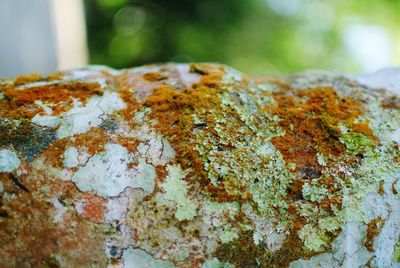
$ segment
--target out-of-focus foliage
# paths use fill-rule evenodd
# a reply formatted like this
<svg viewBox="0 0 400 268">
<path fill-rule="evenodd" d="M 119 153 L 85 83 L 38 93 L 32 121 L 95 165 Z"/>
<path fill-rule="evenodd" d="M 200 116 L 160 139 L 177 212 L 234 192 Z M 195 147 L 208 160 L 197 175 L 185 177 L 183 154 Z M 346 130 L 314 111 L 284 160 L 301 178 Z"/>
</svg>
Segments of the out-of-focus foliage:
<svg viewBox="0 0 400 268">
<path fill-rule="evenodd" d="M 195 61 L 220 62 L 231 65 L 243 71 L 253 74 L 301 71 L 305 69 L 324 69 L 349 72 L 370 71 L 400 63 L 400 0 L 232 0 L 103 0 L 85 0 L 86 10 L 90 59 L 92 64 L 104 64 L 119 68 L 157 62 L 184 62 Z"/>
</svg>

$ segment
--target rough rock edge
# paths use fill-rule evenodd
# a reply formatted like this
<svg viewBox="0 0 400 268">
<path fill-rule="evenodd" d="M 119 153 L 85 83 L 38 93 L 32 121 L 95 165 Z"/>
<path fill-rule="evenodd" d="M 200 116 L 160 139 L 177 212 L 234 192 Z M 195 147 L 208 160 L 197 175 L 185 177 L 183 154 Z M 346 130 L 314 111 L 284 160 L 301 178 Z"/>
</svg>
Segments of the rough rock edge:
<svg viewBox="0 0 400 268">
<path fill-rule="evenodd" d="M 383 218 L 383 223 L 378 224 L 375 229 L 379 228 L 379 231 L 369 230 L 375 232 L 376 242 L 380 247 L 375 249 L 379 256 L 374 259 L 372 253 L 367 250 L 363 243 L 364 236 L 368 236 L 368 230 L 367 226 L 355 217 L 356 221 L 350 221 L 342 226 L 342 231 L 331 244 L 335 250 L 321 254 L 312 254 L 309 256 L 316 255 L 308 260 L 299 260 L 291 263 L 290 267 L 308 267 L 312 265 L 338 266 L 339 265 L 366 265 L 368 260 L 368 265 L 379 267 L 385 267 L 389 264 L 391 256 L 387 257 L 387 253 L 383 252 L 389 248 L 394 248 L 399 235 L 399 216 L 395 213 L 388 214 L 387 210 L 380 208 L 384 203 L 390 205 L 392 211 L 398 211 L 399 205 L 394 193 L 396 179 L 389 176 L 390 174 L 398 174 L 398 165 L 391 171 L 383 170 L 382 177 L 383 184 L 378 183 L 378 188 L 376 193 L 374 193 L 373 185 L 364 185 L 366 191 L 371 193 L 365 200 L 368 204 L 367 205 L 379 209 L 368 215 L 364 221 L 371 223 L 374 219 Z M 153 111 L 141 110 L 136 111 L 134 123 L 143 126 L 137 129 L 127 126 L 121 121 L 114 126 L 111 120 L 121 120 L 121 118 L 113 118 L 114 115 L 125 108 L 114 95 L 113 99 L 108 99 L 113 93 L 106 92 L 99 96 L 95 96 L 93 105 L 90 105 L 92 98 L 78 105 L 77 110 L 70 109 L 71 113 L 67 110 L 60 120 L 65 120 L 69 115 L 74 116 L 76 115 L 85 116 L 88 111 L 90 118 L 86 121 L 91 122 L 89 128 L 80 126 L 76 128 L 80 130 L 67 135 L 58 135 L 58 138 L 73 136 L 90 132 L 93 127 L 99 127 L 104 129 L 104 131 L 109 137 L 116 133 L 124 138 L 130 138 L 134 137 L 140 144 L 129 152 L 125 151 L 115 154 L 120 156 L 128 162 L 122 163 L 122 167 L 115 170 L 117 174 L 115 178 L 123 176 L 120 172 L 133 172 L 135 175 L 135 166 L 131 167 L 128 166 L 132 161 L 137 160 L 140 168 L 141 160 L 143 165 L 155 166 L 166 165 L 169 161 L 171 164 L 167 165 L 167 170 L 157 171 L 162 173 L 156 176 L 164 177 L 163 172 L 176 170 L 176 177 L 173 181 L 181 187 L 183 192 L 185 187 L 188 187 L 187 182 L 180 182 L 189 174 L 190 170 L 183 170 L 181 166 L 176 164 L 172 164 L 175 156 L 175 152 L 168 153 L 169 157 L 162 159 L 165 146 L 169 146 L 168 137 L 159 133 L 153 128 L 157 123 L 157 118 L 149 119 L 148 116 Z M 303 74 L 279 79 L 269 78 L 265 81 L 261 81 L 258 85 L 253 83 L 250 79 L 250 91 L 242 89 L 244 81 L 248 79 L 232 69 L 228 69 L 227 74 L 223 75 L 222 81 L 222 86 L 216 85 L 216 88 L 222 87 L 224 90 L 219 97 L 222 102 L 222 115 L 229 115 L 227 108 L 229 107 L 236 110 L 235 115 L 240 117 L 237 119 L 231 119 L 230 124 L 238 126 L 243 125 L 248 130 L 238 129 L 242 135 L 249 135 L 248 133 L 256 134 L 267 141 L 274 137 L 278 137 L 284 134 L 277 129 L 267 129 L 268 131 L 260 130 L 259 126 L 267 126 L 262 123 L 263 119 L 257 116 L 253 117 L 257 111 L 259 105 L 273 105 L 274 97 L 268 99 L 274 91 L 281 86 L 287 84 L 296 92 L 302 88 L 312 88 L 315 90 L 320 90 L 317 88 L 333 86 L 339 95 L 345 95 L 351 92 L 360 95 L 357 90 L 364 90 L 367 88 L 360 85 L 351 85 L 351 79 L 328 74 Z M 131 221 L 129 216 L 142 215 L 140 211 L 126 211 L 129 202 L 129 210 L 132 210 L 132 205 L 140 210 L 140 207 L 146 207 L 148 202 L 140 196 L 144 194 L 136 190 L 130 191 L 131 185 L 127 184 L 125 190 L 116 197 L 113 191 L 110 199 L 104 191 L 108 192 L 107 187 L 100 190 L 94 187 L 97 181 L 92 181 L 92 185 L 88 184 L 84 191 L 80 188 L 82 199 L 81 203 L 77 202 L 71 206 L 63 204 L 67 201 L 57 198 L 52 200 L 56 211 L 54 215 L 54 220 L 59 223 L 63 218 L 67 211 L 73 209 L 79 214 L 87 213 L 86 217 L 91 221 L 98 224 L 106 220 L 111 228 L 115 223 L 115 220 L 126 221 L 125 224 L 119 224 L 116 228 L 122 229 L 121 235 L 113 234 L 105 240 L 106 253 L 107 257 L 112 259 L 114 263 L 108 264 L 111 266 L 119 266 L 116 256 L 120 256 L 120 260 L 124 260 L 128 262 L 132 260 L 132 254 L 146 260 L 146 266 L 157 265 L 156 267 L 170 266 L 160 261 L 152 261 L 151 257 L 145 254 L 151 253 L 155 258 L 168 258 L 172 254 L 161 255 L 153 251 L 149 245 L 144 246 L 148 252 L 137 250 L 132 251 L 132 246 L 139 241 L 128 241 L 129 233 L 133 231 L 128 227 L 139 222 Z M 235 194 L 239 196 L 236 201 L 228 201 L 208 202 L 203 211 L 197 211 L 204 217 L 209 219 L 211 223 L 217 219 L 217 229 L 222 227 L 223 231 L 219 230 L 217 233 L 222 244 L 227 244 L 226 249 L 239 246 L 232 243 L 239 240 L 243 237 L 247 237 L 243 234 L 238 234 L 239 229 L 244 227 L 232 226 L 232 219 L 238 220 L 239 215 L 248 219 L 254 223 L 250 224 L 244 224 L 245 228 L 254 228 L 253 238 L 245 243 L 250 243 L 254 240 L 255 245 L 263 244 L 272 252 L 277 251 L 285 245 L 282 244 L 285 239 L 285 227 L 284 223 L 275 227 L 265 223 L 262 214 L 258 215 L 254 212 L 254 208 L 246 204 L 245 198 L 233 188 L 225 187 L 229 195 Z M 162 68 L 170 68 L 172 67 L 147 66 L 130 70 L 121 71 L 117 71 L 101 67 L 91 68 L 68 72 L 60 75 L 69 82 L 80 76 L 90 81 L 99 82 L 103 91 L 107 84 L 107 78 L 111 75 L 121 75 L 124 73 L 131 73 L 132 75 L 143 72 L 151 74 L 148 79 L 156 81 L 162 81 L 167 80 L 166 84 L 175 88 L 177 93 L 171 92 L 173 94 L 177 94 L 177 99 L 182 97 L 178 94 L 186 87 L 193 82 L 197 82 L 199 77 L 196 73 L 202 76 L 207 76 L 208 68 L 212 69 L 215 67 L 204 65 L 194 65 L 193 73 L 184 74 L 188 66 L 180 65 L 168 75 L 176 78 L 185 74 L 182 79 L 173 79 L 156 76 Z M 81 182 L 81 180 L 73 168 L 84 168 L 88 163 L 92 163 L 94 168 L 102 165 L 99 163 L 94 165 L 96 157 L 105 163 L 113 163 L 112 157 L 102 153 L 104 149 L 100 148 L 91 149 L 96 152 L 87 152 L 88 148 L 83 144 L 82 148 L 78 148 L 78 154 L 72 164 L 67 164 L 64 170 L 51 169 L 53 179 L 58 177 L 75 182 Z M 238 149 L 242 150 L 244 145 L 254 149 L 259 148 L 259 150 L 254 150 L 260 159 L 267 156 L 274 159 L 270 165 L 270 168 L 279 170 L 270 178 L 279 178 L 280 175 L 292 172 L 293 167 L 282 162 L 282 157 L 280 152 L 270 143 L 264 144 L 257 139 L 253 139 L 250 144 L 249 141 L 239 141 L 243 145 L 238 145 Z M 169 199 L 162 196 L 163 191 L 159 191 L 152 199 L 160 204 L 156 206 L 161 208 L 168 207 L 174 207 L 174 202 L 177 202 L 178 208 L 177 212 L 171 215 L 177 216 L 176 226 L 169 226 L 171 234 L 178 235 L 178 239 L 180 230 L 175 230 L 181 220 L 186 219 L 190 221 L 194 217 L 193 208 L 188 208 L 188 197 L 184 195 L 173 196 L 169 193 Z M 33 160 L 32 165 L 37 171 L 43 170 L 47 170 L 47 166 L 46 161 L 53 160 L 46 156 L 38 156 L 36 159 L 36 154 L 26 161 L 22 160 L 23 164 L 19 164 L 15 168 L 16 162 L 14 158 L 9 161 L 10 165 L 2 167 L 4 171 L 10 173 L 13 181 L 15 185 L 24 185 L 18 179 L 25 176 L 31 168 L 28 163 Z M 299 236 L 308 248 L 317 252 L 321 250 L 321 243 L 326 243 L 321 240 L 328 239 L 316 228 L 309 224 L 304 226 L 299 233 Z M 393 91 L 398 92 L 399 88 L 395 86 L 395 82 L 391 83 L 387 76 L 398 78 L 393 75 L 393 70 L 368 76 L 361 76 L 355 79 L 364 84 L 376 88 L 383 88 L 388 87 Z M 389 119 L 386 115 L 379 111 L 379 107 L 372 107 L 377 109 L 376 111 L 370 108 L 369 114 L 364 115 L 364 119 L 374 119 L 378 122 L 370 122 L 374 136 L 375 134 L 382 143 L 387 143 L 388 133 L 376 133 L 383 129 L 378 120 Z M 208 177 L 214 184 L 218 184 L 218 174 L 226 174 L 226 166 L 224 170 L 221 162 L 211 154 L 218 155 L 219 147 L 216 151 L 210 150 L 207 157 L 213 165 L 212 167 L 205 167 L 208 171 Z M 308 199 L 314 202 L 322 201 L 329 192 L 324 192 L 322 187 L 313 192 L 314 186 L 307 183 L 305 188 L 303 188 L 303 198 Z M 342 137 L 341 142 L 349 148 L 353 150 L 367 150 L 370 145 L 364 138 L 360 141 L 364 147 L 360 149 L 360 144 L 354 144 L 354 140 Z M 202 152 L 205 148 L 201 148 L 208 142 L 213 142 L 213 138 L 209 136 L 197 135 L 199 145 L 196 149 L 203 159 Z M 249 252 L 259 259 L 253 264 L 249 261 L 248 265 L 264 265 L 270 256 L 257 255 L 259 250 L 253 247 Z M 215 129 L 220 137 L 220 139 L 230 139 L 228 129 L 223 129 L 224 122 L 216 122 Z M 203 133 L 203 129 L 208 127 L 206 123 L 200 118 L 195 117 L 194 120 L 197 132 Z M 377 92 L 370 92 L 369 103 L 374 104 L 373 97 L 393 99 L 385 93 L 376 91 Z M 217 259 L 209 257 L 208 261 L 202 266 L 206 267 L 219 267 L 223 265 Z M 261 210 L 265 209 L 264 215 L 271 215 L 268 209 L 269 203 L 264 203 L 263 199 L 255 199 L 256 202 Z M 140 102 L 148 100 L 150 96 L 144 90 L 142 95 L 136 93 L 136 99 Z M 35 85 L 46 85 L 50 82 L 39 82 L 35 84 L 23 84 L 17 86 L 19 90 Z M 107 206 L 105 218 L 100 217 L 101 212 L 95 210 L 100 206 Z M 9 155 L 9 152 L 16 154 L 8 144 L 1 152 L 7 152 L 3 155 Z M 35 121 L 43 123 L 43 129 L 54 128 L 53 124 L 47 125 L 49 121 Z M 202 84 L 211 88 L 215 87 L 215 81 L 209 80 Z M 324 156 L 320 154 L 318 158 L 318 163 L 322 166 L 326 165 Z M 6 191 L 4 200 L 10 200 L 11 196 L 7 192 L 11 186 L 6 184 Z M 175 261 L 178 266 L 185 266 L 185 261 L 179 261 L 179 257 L 174 257 Z M 267 118 L 271 124 L 275 124 L 279 122 L 279 118 L 269 118 L 268 114 Z M 388 157 L 386 152 L 374 157 L 378 157 L 377 162 L 382 161 L 384 157 Z M 262 194 L 264 193 L 253 184 L 253 193 Z M 97 77 L 98 73 L 95 73 L 104 70 L 110 74 Z M 191 200 L 195 206 L 199 206 L 200 201 L 203 197 L 198 197 L 199 200 Z M 285 185 L 286 182 L 282 181 L 277 183 L 276 190 L 279 190 L 280 185 Z M 159 185 L 161 189 L 171 188 L 166 183 Z M 105 142 L 104 147 L 106 152 L 111 148 L 109 144 Z M 194 243 L 197 248 L 196 241 L 186 241 L 182 245 L 184 249 L 186 243 Z M 87 74 L 94 73 L 95 79 L 88 79 Z M 93 190 L 99 194 L 88 193 L 84 192 L 88 189 Z M 398 113 L 397 107 L 392 107 L 391 113 Z M 184 212 L 190 210 L 189 214 L 181 213 L 177 217 L 179 209 Z M 170 96 L 162 96 L 161 102 L 171 100 L 165 99 Z M 61 256 L 55 256 L 53 258 L 60 263 Z M 251 165 L 251 160 L 245 160 L 244 164 Z M 310 175 L 314 179 L 314 175 L 307 170 L 306 175 Z M 282 206 L 283 211 L 286 206 L 278 203 L 274 206 Z M 221 217 L 221 212 L 228 215 L 228 218 Z M 241 214 L 237 207 L 238 203 L 242 208 Z M 4 84 L 10 84 L 13 80 L 7 80 Z M 235 141 L 238 137 L 234 135 L 231 141 Z M 36 177 L 24 179 L 29 182 Z M 267 92 L 265 96 L 260 96 L 261 92 Z M 89 240 L 94 239 L 88 232 Z M 36 190 L 40 191 L 45 191 L 43 187 Z M 108 102 L 116 104 L 109 107 Z M 72 126 L 74 126 L 74 119 L 71 118 Z M 120 164 L 115 163 L 111 165 L 116 167 Z M 146 140 L 144 136 L 150 137 L 150 140 Z M 51 263 L 54 260 L 50 258 L 52 260 L 45 260 Z M 218 119 L 224 121 L 224 116 Z M 234 196 L 227 197 L 236 200 Z M 104 204 L 108 197 L 108 204 Z M 150 106 L 155 103 L 148 102 Z M 105 98 L 104 105 L 101 101 Z M 359 138 L 360 134 L 353 137 Z M 373 172 L 366 167 L 368 172 Z M 347 126 L 341 126 L 343 130 Z M 144 190 L 144 186 L 138 186 Z M 340 249 L 346 249 L 342 253 Z M 153 124 L 149 127 L 147 123 Z M 92 224 L 84 222 L 89 226 Z M 26 189 L 32 188 L 23 186 Z M 196 198 L 196 195 L 189 198 Z M 133 104 L 128 102 L 128 106 Z M 94 114 L 89 114 L 94 110 Z M 76 123 L 80 124 L 79 119 Z M 240 157 L 246 157 L 239 154 Z M 231 169 L 230 172 L 236 172 Z M 363 94 L 368 95 L 365 91 Z M 46 181 L 42 180 L 45 185 Z M 271 202 L 276 200 L 270 199 Z M 36 104 L 39 106 L 44 104 Z M 99 112 L 95 111 L 99 108 Z M 342 167 L 345 169 L 350 167 Z M 360 209 L 356 207 L 356 211 Z M 3 93 L 2 100 L 5 94 Z M 156 175 L 150 175 L 152 177 Z"/>
</svg>

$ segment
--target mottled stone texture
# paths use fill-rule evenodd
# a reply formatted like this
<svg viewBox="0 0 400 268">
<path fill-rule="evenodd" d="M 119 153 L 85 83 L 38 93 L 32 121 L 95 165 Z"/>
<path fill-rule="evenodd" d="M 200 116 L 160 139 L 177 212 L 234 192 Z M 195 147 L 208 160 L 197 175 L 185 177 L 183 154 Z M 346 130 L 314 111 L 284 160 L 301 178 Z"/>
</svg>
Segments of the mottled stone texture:
<svg viewBox="0 0 400 268">
<path fill-rule="evenodd" d="M 389 70 L 370 75 L 351 77 L 326 73 L 309 73 L 279 77 L 251 78 L 226 66 L 209 64 L 147 66 L 119 71 L 103 67 L 92 67 L 44 76 L 36 75 L 0 80 L 0 267 L 200 267 L 207 268 L 232 267 L 400 267 L 400 117 L 399 70 Z"/>
</svg>

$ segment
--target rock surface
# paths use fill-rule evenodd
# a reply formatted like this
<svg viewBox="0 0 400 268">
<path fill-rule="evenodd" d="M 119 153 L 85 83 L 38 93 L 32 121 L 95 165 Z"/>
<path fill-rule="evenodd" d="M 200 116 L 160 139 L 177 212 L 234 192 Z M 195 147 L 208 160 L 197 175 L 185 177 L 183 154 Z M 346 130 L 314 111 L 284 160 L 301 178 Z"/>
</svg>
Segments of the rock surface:
<svg viewBox="0 0 400 268">
<path fill-rule="evenodd" d="M 194 64 L 149 66 L 119 71 L 103 67 L 92 67 L 44 76 L 36 75 L 0 80 L 0 267 L 189 267 L 400 267 L 400 123 L 399 70 L 389 70 L 358 77 L 349 77 L 326 73 L 307 73 L 283 77 L 270 77 L 254 79 L 223 65 Z"/>
</svg>

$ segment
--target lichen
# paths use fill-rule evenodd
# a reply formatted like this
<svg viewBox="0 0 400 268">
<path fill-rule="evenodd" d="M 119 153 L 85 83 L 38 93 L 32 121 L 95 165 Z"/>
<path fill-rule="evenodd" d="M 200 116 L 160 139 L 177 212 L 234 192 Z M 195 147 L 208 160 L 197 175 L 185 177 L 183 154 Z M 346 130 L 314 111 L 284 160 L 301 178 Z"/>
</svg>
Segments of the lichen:
<svg viewBox="0 0 400 268">
<path fill-rule="evenodd" d="M 93 155 L 84 166 L 79 168 L 74 174 L 72 179 L 81 191 L 93 191 L 104 197 L 114 196 L 118 196 L 126 187 L 139 188 L 143 189 L 146 194 L 152 193 L 154 189 L 155 171 L 153 166 L 146 163 L 144 158 L 140 158 L 137 168 L 129 168 L 128 164 L 133 160 L 127 149 L 118 144 L 108 143 L 105 147 L 106 151 L 102 153 Z"/>
<path fill-rule="evenodd" d="M 116 110 L 121 110 L 125 108 L 125 104 L 119 97 L 117 93 L 111 92 L 112 93 L 107 92 L 101 96 L 94 96 L 89 99 L 85 106 L 78 105 L 75 107 L 62 114 L 60 118 L 60 125 L 57 131 L 57 137 L 61 139 L 67 137 L 77 134 L 81 134 L 87 132 L 90 128 L 100 126 L 103 122 L 104 119 L 106 119 L 107 115 L 112 113 Z"/>
<path fill-rule="evenodd" d="M 50 146 L 56 139 L 56 137 L 54 129 L 46 127 L 42 127 L 30 122 L 24 121 L 11 120 L 0 118 L 0 135 L 2 138 L 0 141 L 0 146 L 7 146 L 11 145 L 24 156 L 27 161 L 31 162 L 38 154 L 42 152 Z"/>
<path fill-rule="evenodd" d="M 164 183 L 160 186 L 165 192 L 165 198 L 172 201 L 176 202 L 177 209 L 175 214 L 176 218 L 180 221 L 193 219 L 196 215 L 196 204 L 187 197 L 188 186 L 184 179 L 188 174 L 188 171 L 183 171 L 179 165 L 168 165 L 167 170 L 168 174 Z"/>
<path fill-rule="evenodd" d="M 174 268 L 175 266 L 165 261 L 155 259 L 144 251 L 139 249 L 134 249 L 130 246 L 127 250 L 124 251 L 122 258 L 124 263 L 124 267 L 141 268 Z"/>
<path fill-rule="evenodd" d="M 325 247 L 329 241 L 329 237 L 327 236 L 317 228 L 309 224 L 307 224 L 300 230 L 299 235 L 300 239 L 302 239 L 306 248 L 309 250 L 316 251 L 320 251 L 324 250 Z"/>
<path fill-rule="evenodd" d="M 399 263 L 400 173 L 400 154 L 399 145 L 400 113 L 397 97 L 383 91 L 374 91 L 350 79 L 335 75 L 309 74 L 254 79 L 227 66 L 211 64 L 147 66 L 119 71 L 101 67 L 91 67 L 47 76 L 25 76 L 0 83 L 0 224 L 4 230 L 0 243 L 4 260 L 13 260 L 12 266 L 39 265 L 78 267 L 93 265 L 115 267 L 330 267 L 392 267 Z M 15 256 L 15 247 L 22 253 Z"/>
<path fill-rule="evenodd" d="M 11 172 L 18 168 L 20 166 L 21 162 L 16 153 L 8 149 L 1 149 L 0 152 L 0 173 L 5 172 Z"/>
<path fill-rule="evenodd" d="M 394 249 L 393 254 L 393 259 L 394 261 L 399 263 L 400 261 L 400 242 L 397 242 Z"/>
</svg>

